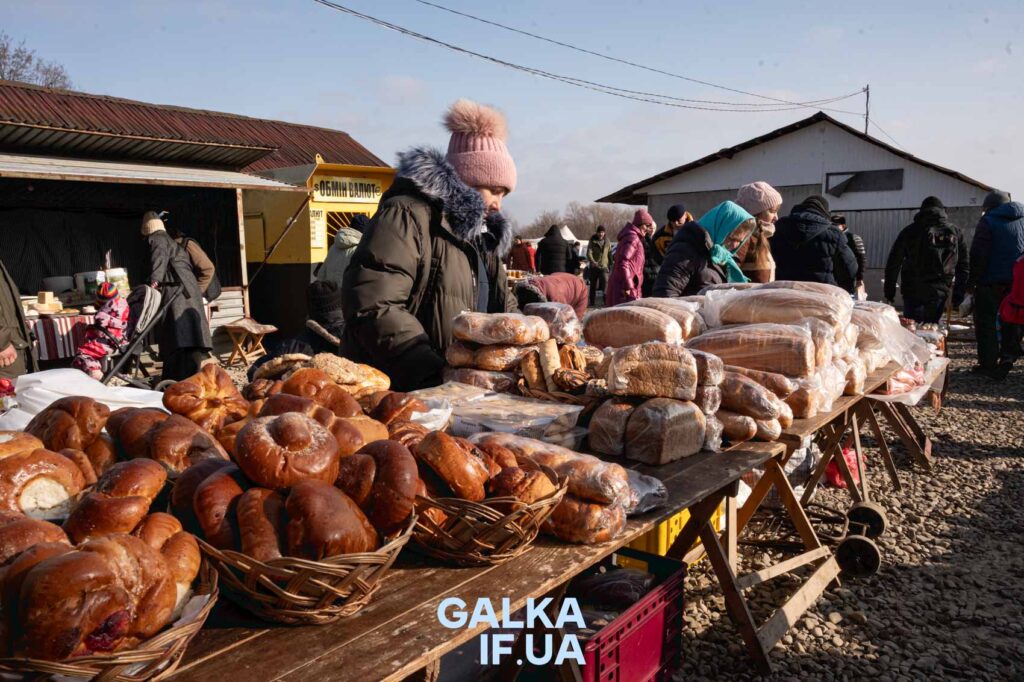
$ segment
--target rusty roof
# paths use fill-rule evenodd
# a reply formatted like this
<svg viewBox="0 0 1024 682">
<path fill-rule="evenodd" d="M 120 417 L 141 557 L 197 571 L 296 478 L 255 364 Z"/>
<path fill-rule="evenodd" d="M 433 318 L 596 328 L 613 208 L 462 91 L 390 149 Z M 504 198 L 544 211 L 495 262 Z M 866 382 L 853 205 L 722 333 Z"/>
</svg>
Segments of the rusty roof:
<svg viewBox="0 0 1024 682">
<path fill-rule="evenodd" d="M 388 165 L 344 132 L 319 127 L 167 105 L 160 105 L 112 97 L 42 87 L 0 80 L 0 151 L 125 160 L 134 160 L 218 167 L 254 172 L 313 163 L 318 152 L 327 162 L 368 166 Z"/>
</svg>

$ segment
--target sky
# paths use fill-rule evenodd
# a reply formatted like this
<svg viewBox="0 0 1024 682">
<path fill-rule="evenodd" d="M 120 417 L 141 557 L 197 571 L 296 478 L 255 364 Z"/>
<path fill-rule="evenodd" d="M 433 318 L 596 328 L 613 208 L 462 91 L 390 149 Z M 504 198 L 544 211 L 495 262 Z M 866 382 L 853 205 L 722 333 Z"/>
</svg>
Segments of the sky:
<svg viewBox="0 0 1024 682">
<path fill-rule="evenodd" d="M 396 153 L 415 144 L 447 145 L 440 115 L 455 98 L 466 97 L 494 105 L 509 118 L 509 147 L 518 167 L 518 189 L 507 199 L 505 212 L 523 225 L 545 209 L 560 209 L 570 201 L 590 202 L 626 185 L 813 114 L 817 109 L 750 113 L 696 111 L 631 101 L 542 79 L 415 40 L 307 0 L 244 0 L 103 2 L 92 0 L 0 0 L 0 30 L 68 68 L 75 90 L 343 129 L 385 161 L 394 163 Z M 434 0 L 452 8 L 609 55 L 716 84 L 791 101 L 807 101 L 851 93 L 870 83 L 872 118 L 908 152 L 1021 196 L 1024 184 L 1024 2 L 875 1 L 851 3 L 780 0 L 765 2 L 662 0 L 547 0 Z M 472 21 L 408 0 L 337 0 L 341 4 L 465 48 L 519 64 L 618 87 L 686 98 L 750 102 L 759 100 L 600 59 Z M 859 113 L 833 115 L 857 128 L 863 127 L 863 96 L 828 106 Z"/>
</svg>

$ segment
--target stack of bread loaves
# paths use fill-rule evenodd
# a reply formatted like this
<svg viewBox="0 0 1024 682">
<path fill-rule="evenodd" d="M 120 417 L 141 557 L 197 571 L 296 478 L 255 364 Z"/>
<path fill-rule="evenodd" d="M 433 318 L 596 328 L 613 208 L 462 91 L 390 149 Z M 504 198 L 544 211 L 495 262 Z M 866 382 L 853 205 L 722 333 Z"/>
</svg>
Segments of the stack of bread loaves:
<svg viewBox="0 0 1024 682">
<path fill-rule="evenodd" d="M 695 454 L 704 447 L 707 436 L 707 418 L 695 401 L 699 392 L 705 408 L 717 410 L 714 387 L 721 364 L 716 366 L 705 357 L 698 363 L 693 354 L 678 344 L 650 342 L 617 349 L 611 357 L 608 369 L 608 390 L 616 398 L 601 405 L 591 419 L 589 439 L 591 449 L 602 454 L 621 455 L 650 464 L 662 464 Z M 703 379 L 698 368 L 699 363 L 704 368 Z"/>
</svg>

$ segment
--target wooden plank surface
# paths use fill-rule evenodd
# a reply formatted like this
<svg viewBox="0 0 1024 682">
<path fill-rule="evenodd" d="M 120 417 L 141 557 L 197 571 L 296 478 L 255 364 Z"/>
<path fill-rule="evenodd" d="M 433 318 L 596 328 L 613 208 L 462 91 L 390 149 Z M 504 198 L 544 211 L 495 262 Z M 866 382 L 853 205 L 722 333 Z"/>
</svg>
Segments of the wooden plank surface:
<svg viewBox="0 0 1024 682">
<path fill-rule="evenodd" d="M 436 606 L 444 596 L 458 596 L 468 602 L 478 596 L 497 598 L 510 595 L 512 586 L 521 604 L 528 597 L 538 597 L 655 527 L 660 522 L 688 507 L 784 450 L 780 443 L 751 443 L 725 453 L 704 453 L 661 467 L 634 467 L 662 479 L 670 492 L 666 506 L 630 520 L 625 533 L 618 540 L 595 547 L 567 545 L 542 538 L 520 558 L 497 567 L 447 568 L 403 557 L 383 582 L 373 600 L 357 615 L 330 625 L 293 627 L 256 625 L 238 622 L 246 618 L 237 608 L 218 606 L 207 628 L 197 635 L 173 680 L 276 679 L 294 673 L 296 678 L 317 679 L 344 674 L 348 679 L 380 679 L 397 671 L 414 671 L 474 636 L 476 632 L 442 630 L 436 619 Z M 366 661 L 365 676 L 352 676 L 359 661 Z M 406 633 L 408 622 L 417 622 L 415 634 Z"/>
</svg>

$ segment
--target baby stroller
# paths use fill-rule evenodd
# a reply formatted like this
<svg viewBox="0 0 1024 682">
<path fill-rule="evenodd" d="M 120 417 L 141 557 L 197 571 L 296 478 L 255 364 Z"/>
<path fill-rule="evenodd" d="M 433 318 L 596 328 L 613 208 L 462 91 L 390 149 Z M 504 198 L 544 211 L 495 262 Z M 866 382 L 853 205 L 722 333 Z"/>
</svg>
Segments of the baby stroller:
<svg viewBox="0 0 1024 682">
<path fill-rule="evenodd" d="M 149 334 L 163 319 L 172 304 L 182 293 L 182 286 L 170 286 L 165 289 L 166 295 L 147 285 L 139 285 L 132 289 L 127 300 L 129 308 L 129 322 L 123 339 L 117 340 L 105 330 L 95 326 L 89 327 L 100 332 L 117 352 L 105 359 L 105 369 L 101 381 L 105 386 L 115 377 L 134 387 L 153 390 L 156 379 L 151 376 L 141 362 L 141 354 L 146 347 Z"/>
</svg>

